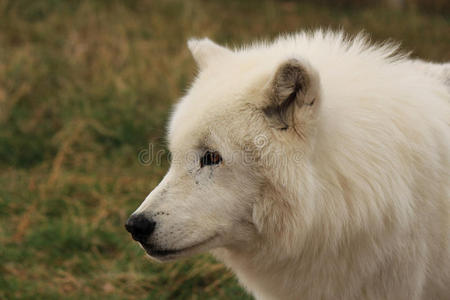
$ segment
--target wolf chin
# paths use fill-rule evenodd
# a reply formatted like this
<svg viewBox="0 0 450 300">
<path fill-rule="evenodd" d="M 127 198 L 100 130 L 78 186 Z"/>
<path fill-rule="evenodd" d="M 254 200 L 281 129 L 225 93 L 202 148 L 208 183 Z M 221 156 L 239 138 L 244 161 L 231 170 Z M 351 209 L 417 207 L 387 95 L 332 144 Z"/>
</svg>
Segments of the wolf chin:
<svg viewBox="0 0 450 300">
<path fill-rule="evenodd" d="M 199 68 L 198 74 L 189 90 L 173 110 L 168 130 L 168 141 L 173 160 L 168 173 L 127 221 L 126 228 L 152 258 L 164 262 L 209 250 L 234 271 L 242 284 L 258 299 L 450 299 L 450 66 L 409 59 L 407 55 L 398 54 L 397 46 L 390 44 L 373 45 L 362 34 L 349 38 L 341 32 L 317 31 L 278 37 L 274 42 L 260 42 L 234 49 L 220 46 L 208 39 L 190 40 L 188 46 Z"/>
</svg>

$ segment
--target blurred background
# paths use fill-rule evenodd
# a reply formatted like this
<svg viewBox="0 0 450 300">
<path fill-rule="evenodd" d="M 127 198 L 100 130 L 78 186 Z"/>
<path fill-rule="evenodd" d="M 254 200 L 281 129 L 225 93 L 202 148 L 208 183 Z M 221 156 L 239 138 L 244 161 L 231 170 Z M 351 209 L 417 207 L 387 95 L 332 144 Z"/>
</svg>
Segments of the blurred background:
<svg viewBox="0 0 450 300">
<path fill-rule="evenodd" d="M 164 133 L 170 107 L 188 87 L 195 74 L 196 67 L 186 47 L 188 37 L 209 37 L 218 42 L 232 46 L 260 38 L 272 38 L 280 33 L 320 27 L 340 29 L 353 33 L 365 29 L 376 42 L 391 39 L 402 42 L 403 50 L 412 51 L 412 56 L 441 62 L 450 60 L 450 0 L 389 0 L 379 2 L 367 0 L 305 1 L 218 1 L 142 0 L 130 1 L 108 0 L 75 1 L 49 0 L 0 0 L 0 299 L 252 299 L 238 285 L 232 274 L 207 254 L 165 265 L 152 263 L 124 229 L 123 225 L 127 217 L 161 179 L 169 165 L 164 153 L 161 160 L 150 160 L 165 147 Z"/>
</svg>

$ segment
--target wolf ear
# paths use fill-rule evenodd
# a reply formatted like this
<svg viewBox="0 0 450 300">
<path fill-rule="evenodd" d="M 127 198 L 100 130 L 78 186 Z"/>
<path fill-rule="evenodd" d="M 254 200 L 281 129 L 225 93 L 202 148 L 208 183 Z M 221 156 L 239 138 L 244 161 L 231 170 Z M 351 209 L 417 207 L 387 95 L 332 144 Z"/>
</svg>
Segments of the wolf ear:
<svg viewBox="0 0 450 300">
<path fill-rule="evenodd" d="M 320 79 L 318 74 L 308 62 L 294 58 L 286 61 L 280 65 L 269 83 L 268 96 L 270 103 L 264 110 L 265 114 L 271 122 L 274 127 L 283 130 L 290 128 L 296 129 L 297 125 L 308 120 L 314 113 L 320 99 Z"/>
<path fill-rule="evenodd" d="M 188 42 L 188 47 L 192 54 L 200 69 L 205 68 L 213 58 L 217 58 L 221 56 L 228 55 L 232 52 L 230 50 L 215 43 L 207 38 L 201 39 L 190 39 Z"/>
</svg>

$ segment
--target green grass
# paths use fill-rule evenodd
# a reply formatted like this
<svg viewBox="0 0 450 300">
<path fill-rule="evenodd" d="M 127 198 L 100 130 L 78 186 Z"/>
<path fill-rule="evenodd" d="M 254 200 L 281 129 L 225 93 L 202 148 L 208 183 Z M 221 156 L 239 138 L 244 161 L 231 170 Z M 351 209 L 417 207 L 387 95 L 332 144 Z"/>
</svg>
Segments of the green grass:
<svg viewBox="0 0 450 300">
<path fill-rule="evenodd" d="M 222 43 L 232 45 L 262 37 L 271 38 L 279 33 L 319 27 L 342 28 L 353 34 L 365 28 L 377 42 L 389 38 L 402 42 L 405 50 L 413 50 L 413 56 L 439 61 L 450 61 L 450 20 L 447 13 L 435 14 L 422 14 L 412 8 L 402 12 L 364 6 L 357 8 L 320 6 L 302 3 L 277 1 L 117 1 L 0 0 L 0 299 L 250 299 L 229 271 L 207 254 L 170 264 L 155 264 L 146 259 L 142 250 L 133 242 L 123 227 L 125 220 L 163 176 L 169 165 L 164 159 L 162 164 L 141 165 L 138 160 L 138 152 L 153 143 L 155 152 L 165 148 L 164 131 L 170 107 L 188 86 L 195 73 L 195 66 L 184 42 L 191 36 L 208 36 Z"/>
</svg>

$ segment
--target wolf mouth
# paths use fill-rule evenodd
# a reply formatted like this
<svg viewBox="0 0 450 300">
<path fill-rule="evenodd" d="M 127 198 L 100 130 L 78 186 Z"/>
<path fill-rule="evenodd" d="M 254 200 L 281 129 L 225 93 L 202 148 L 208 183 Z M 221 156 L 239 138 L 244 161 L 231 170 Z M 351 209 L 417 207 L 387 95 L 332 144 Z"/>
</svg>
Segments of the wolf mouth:
<svg viewBox="0 0 450 300">
<path fill-rule="evenodd" d="M 218 236 L 214 235 L 209 238 L 197 243 L 195 243 L 190 246 L 179 249 L 165 249 L 157 248 L 151 244 L 142 244 L 143 247 L 147 254 L 152 257 L 161 260 L 165 260 L 170 259 L 183 254 L 188 254 L 204 246 L 210 242 Z"/>
</svg>

